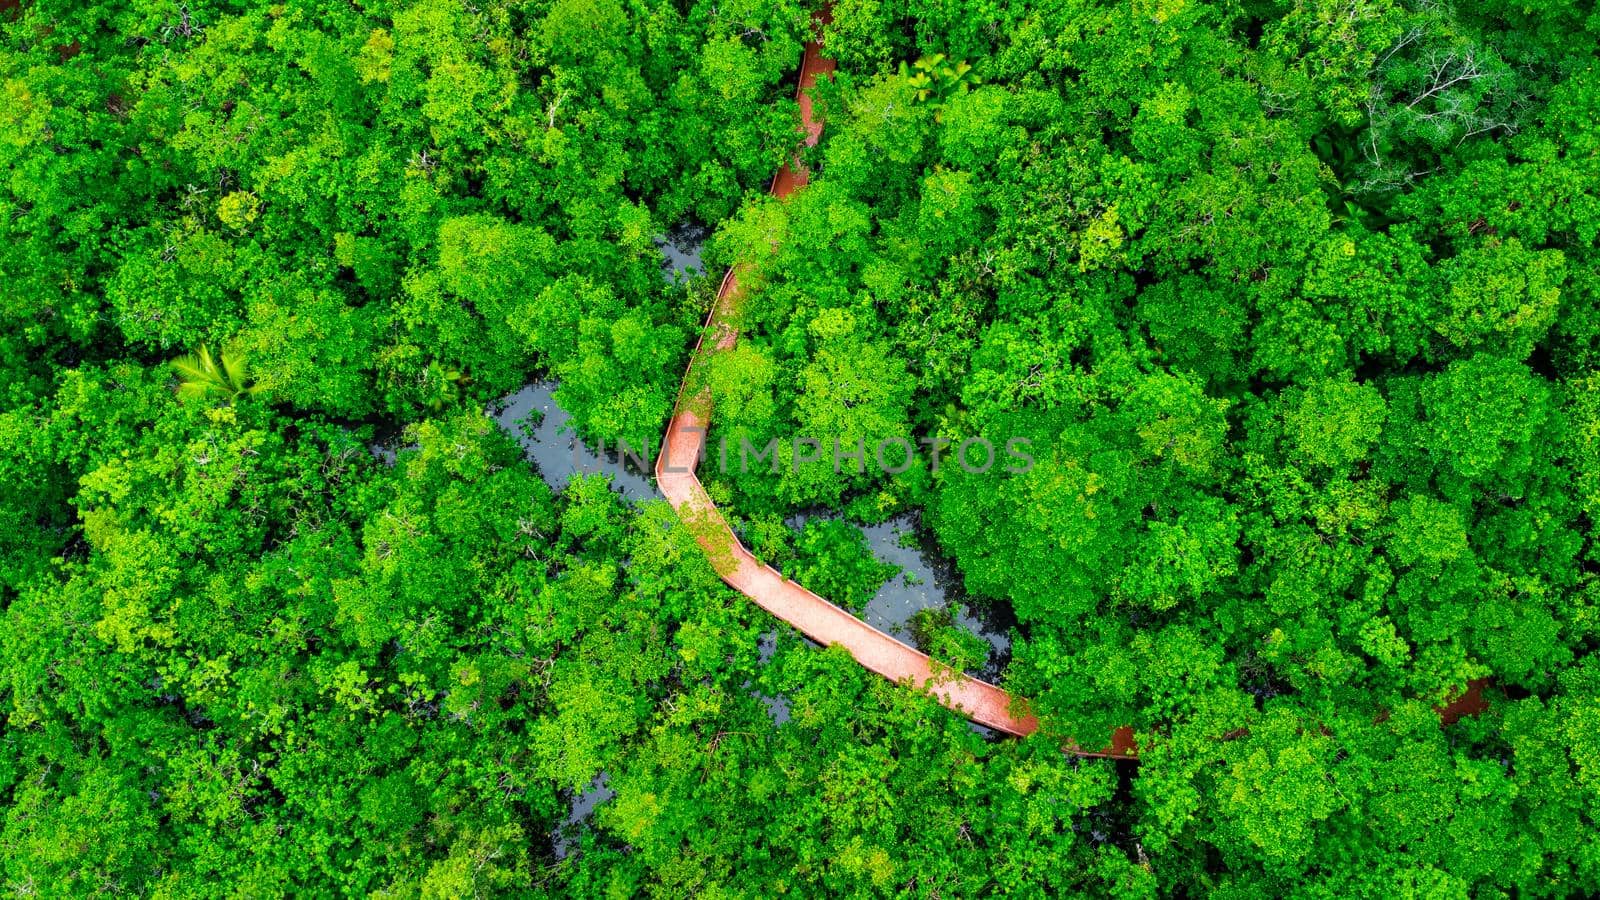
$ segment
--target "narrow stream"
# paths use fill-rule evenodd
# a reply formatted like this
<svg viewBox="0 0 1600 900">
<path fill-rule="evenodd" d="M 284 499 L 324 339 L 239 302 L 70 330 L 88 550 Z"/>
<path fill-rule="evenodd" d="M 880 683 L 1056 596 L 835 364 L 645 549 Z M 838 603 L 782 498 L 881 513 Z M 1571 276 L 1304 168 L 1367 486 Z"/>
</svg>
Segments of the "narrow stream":
<svg viewBox="0 0 1600 900">
<path fill-rule="evenodd" d="M 610 475 L 612 488 L 634 503 L 659 496 L 649 475 L 625 464 L 616 453 L 602 455 L 588 447 L 570 426 L 570 416 L 553 398 L 559 383 L 548 380 L 530 384 L 498 401 L 489 411 L 498 425 L 520 443 L 526 457 L 553 491 L 561 492 L 577 474 L 600 473 Z M 663 278 L 674 283 L 704 273 L 700 251 L 709 231 L 701 226 L 689 224 L 676 227 L 654 240 L 662 258 Z M 609 774 L 602 770 L 586 790 L 574 793 L 565 822 L 551 835 L 556 859 L 565 859 L 574 848 L 594 809 L 616 796 L 609 786 Z M 781 724 L 789 718 L 789 703 L 784 697 L 770 698 L 758 694 L 775 724 Z M 764 663 L 775 652 L 775 631 L 762 638 L 761 658 Z M 393 465 L 393 449 L 379 457 Z"/>
<path fill-rule="evenodd" d="M 775 726 L 782 725 L 790 719 L 791 701 L 783 695 L 768 696 L 759 692 L 754 692 L 766 708 L 770 720 Z M 758 640 L 758 659 L 763 666 L 770 661 L 776 652 L 778 632 L 774 630 L 763 633 Z"/>
<path fill-rule="evenodd" d="M 863 617 L 870 625 L 913 643 L 909 621 L 921 610 L 945 608 L 955 626 L 981 638 L 990 647 L 983 667 L 967 673 L 996 684 L 1010 660 L 1010 629 L 1016 622 L 1001 615 L 1005 610 L 970 606 L 952 561 L 941 555 L 931 535 L 921 527 L 919 514 L 905 513 L 880 524 L 861 528 L 876 559 L 901 567 L 902 572 L 885 583 L 868 602 Z M 967 727 L 990 740 L 1000 739 L 1000 733 L 970 720 Z"/>
<path fill-rule="evenodd" d="M 897 567 L 901 572 L 882 585 L 866 605 L 862 618 L 870 625 L 911 642 L 911 619 L 923 609 L 948 609 L 955 624 L 984 640 L 990 647 L 985 665 L 969 674 L 993 681 L 998 678 L 1008 660 L 1011 624 L 995 611 L 968 606 L 951 562 L 941 557 L 912 512 L 861 529 L 875 558 Z M 563 491 L 576 474 L 601 473 L 611 476 L 613 489 L 634 503 L 659 496 L 650 477 L 613 453 L 601 454 L 588 447 L 570 427 L 570 416 L 554 399 L 557 382 L 545 381 L 528 385 L 497 402 L 491 411 L 498 425 L 519 442 L 526 455 L 553 490 Z M 790 518 L 792 527 L 801 527 L 810 516 L 803 514 Z"/>
</svg>

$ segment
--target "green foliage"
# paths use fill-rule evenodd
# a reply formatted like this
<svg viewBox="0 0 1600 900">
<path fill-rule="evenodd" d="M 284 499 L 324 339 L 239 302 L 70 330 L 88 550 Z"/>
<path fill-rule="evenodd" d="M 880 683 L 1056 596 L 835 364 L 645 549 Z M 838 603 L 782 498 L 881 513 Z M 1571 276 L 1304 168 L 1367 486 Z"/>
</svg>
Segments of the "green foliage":
<svg viewBox="0 0 1600 900">
<path fill-rule="evenodd" d="M 972 67 L 968 62 L 947 63 L 943 53 L 934 53 L 918 58 L 910 71 L 902 62 L 899 73 L 915 90 L 915 95 L 918 101 L 943 103 L 956 93 L 966 91 L 973 85 L 981 83 L 982 79 L 972 72 Z"/>
<path fill-rule="evenodd" d="M 898 568 L 880 562 L 873 556 L 860 529 L 842 519 L 814 519 L 806 522 L 795 540 L 796 561 L 789 576 L 834 603 L 858 613 L 883 583 L 898 573 Z"/>
<path fill-rule="evenodd" d="M 842 70 L 814 94 L 828 129 L 804 154 L 811 186 L 782 203 L 764 191 L 797 142 L 792 77 L 812 11 L 796 2 L 112 5 L 38 1 L 0 16 L 0 736 L 0 877 L 15 894 L 522 896 L 1589 896 L 1600 892 L 1600 577 L 1600 98 L 1599 19 L 1586 4 L 1352 2 L 1087 4 L 1076 0 L 839 0 L 821 33 Z M 1004 681 L 1042 717 L 1036 737 L 988 742 L 929 700 L 804 643 L 723 584 L 695 536 L 664 504 L 624 505 L 597 476 L 552 493 L 481 410 L 533 378 L 551 377 L 582 438 L 655 447 L 713 283 L 663 280 L 653 237 L 685 220 L 716 227 L 705 262 L 741 265 L 740 343 L 697 370 L 732 467 L 702 466 L 708 489 L 760 555 L 829 599 L 858 608 L 890 574 L 844 519 L 920 507 L 968 591 L 1018 619 Z M 991 441 L 1003 464 L 973 473 L 924 449 L 905 473 L 880 472 L 872 450 L 889 437 Z M 936 610 L 911 635 L 947 663 L 975 664 L 986 649 Z M 820 439 L 820 463 L 738 466 L 739 447 Z M 1098 749 L 1125 724 L 1137 733 L 1139 766 L 1064 757 L 1061 741 Z M 1483 677 L 1489 710 L 1441 729 L 1437 708 Z M 571 802 L 602 775 L 613 794 L 580 821 Z M 1011 439 L 1026 439 L 1033 465 L 1003 466 Z M 368 448 L 402 445 L 389 466 Z"/>
<path fill-rule="evenodd" d="M 919 648 L 941 663 L 955 670 L 969 671 L 982 669 L 987 659 L 989 648 L 983 639 L 959 625 L 949 607 L 931 607 L 920 610 L 912 616 L 909 624 L 912 637 Z"/>
<path fill-rule="evenodd" d="M 217 211 L 218 218 L 223 224 L 235 230 L 244 230 L 259 217 L 260 201 L 252 194 L 241 191 L 235 191 L 222 198 Z"/>
<path fill-rule="evenodd" d="M 172 361 L 171 368 L 178 377 L 178 395 L 183 398 L 205 400 L 215 398 L 225 399 L 231 402 L 241 396 L 258 393 L 260 385 L 252 384 L 244 358 L 231 348 L 225 346 L 215 359 L 207 346 L 202 345 L 197 353 L 189 354 Z"/>
<path fill-rule="evenodd" d="M 1577 9 L 1314 3 L 1279 8 L 1146 3 L 1129 16 L 1076 4 L 915 4 L 912 27 L 896 28 L 881 4 L 839 3 L 827 34 L 849 70 L 825 93 L 829 118 L 813 186 L 780 210 L 762 205 L 720 233 L 718 251 L 754 267 L 744 329 L 761 363 L 718 390 L 733 425 L 759 436 L 800 433 L 824 416 L 806 397 L 842 395 L 832 415 L 850 417 L 907 383 L 904 424 L 919 436 L 1028 438 L 1037 463 L 1027 472 L 940 470 L 818 484 L 786 496 L 777 477 L 729 479 L 721 495 L 747 515 L 779 516 L 794 504 L 921 504 L 971 592 L 1009 604 L 1022 622 L 1007 684 L 1035 700 L 1048 732 L 1094 747 L 1123 723 L 1141 732 L 1134 830 L 1163 890 L 1260 896 L 1495 892 L 1580 893 L 1593 885 L 1588 851 L 1524 822 L 1547 796 L 1508 748 L 1542 715 L 1495 695 L 1491 714 L 1439 734 L 1434 705 L 1486 675 L 1544 705 L 1593 646 L 1593 490 L 1594 234 L 1594 19 Z M 821 371 L 843 371 L 821 334 L 846 314 L 859 340 L 848 358 L 885 384 L 870 395 L 818 391 Z M 944 91 L 936 69 L 961 58 L 982 81 Z M 1591 793 L 1558 808 L 1593 808 Z"/>
<path fill-rule="evenodd" d="M 1325 380 L 1314 383 L 1300 396 L 1299 401 L 1285 413 L 1285 428 L 1298 451 L 1309 461 L 1316 464 L 1342 468 L 1366 458 L 1380 439 L 1388 411 L 1382 394 L 1372 386 L 1346 381 Z"/>
</svg>

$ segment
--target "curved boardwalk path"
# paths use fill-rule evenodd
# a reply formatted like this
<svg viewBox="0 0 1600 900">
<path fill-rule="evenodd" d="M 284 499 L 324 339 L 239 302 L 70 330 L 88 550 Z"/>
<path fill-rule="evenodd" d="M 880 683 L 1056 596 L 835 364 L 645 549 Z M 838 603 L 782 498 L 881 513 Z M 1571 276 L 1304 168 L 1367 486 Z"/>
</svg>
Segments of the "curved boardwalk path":
<svg viewBox="0 0 1600 900">
<path fill-rule="evenodd" d="M 739 335 L 728 319 L 744 298 L 734 269 L 726 273 L 692 358 L 654 470 L 662 493 L 694 531 L 724 581 L 820 644 L 843 646 L 863 666 L 887 678 L 929 691 L 939 702 L 975 722 L 1012 735 L 1029 735 L 1038 729 L 1038 720 L 1004 690 L 939 664 L 911 646 L 875 628 L 759 561 L 735 536 L 694 473 L 705 447 L 711 402 L 708 389 L 693 388 L 695 371 L 709 355 L 733 347 Z M 797 91 L 807 147 L 816 145 L 824 124 L 814 115 L 810 93 L 818 78 L 833 73 L 836 63 L 822 55 L 818 39 L 806 44 Z M 796 160 L 782 167 L 772 181 L 771 193 L 781 199 L 806 186 L 809 172 Z M 1072 750 L 1085 755 L 1124 755 L 1132 750 L 1131 734 L 1119 733 L 1118 746 L 1104 752 Z M 818 27 L 829 21 L 826 9 L 813 18 Z"/>
<path fill-rule="evenodd" d="M 940 703 L 977 723 L 1019 737 L 1036 732 L 1039 722 L 1022 702 L 996 686 L 941 665 L 909 645 L 877 629 L 762 563 L 738 540 L 694 473 L 704 452 L 711 407 L 710 389 L 697 387 L 695 375 L 709 355 L 734 347 L 739 335 L 729 316 L 743 300 L 735 267 L 725 275 L 686 372 L 654 471 L 662 493 L 692 530 L 723 580 L 765 609 L 819 643 L 844 647 L 861 665 L 889 679 L 929 691 Z M 810 92 L 819 76 L 832 74 L 836 63 L 822 55 L 819 38 L 806 43 L 797 92 L 807 148 L 818 143 L 824 123 L 814 115 Z M 1483 710 L 1487 704 L 1481 692 L 1487 680 L 1472 681 L 1463 695 L 1438 708 L 1444 725 Z M 1070 742 L 1062 749 L 1078 756 L 1130 758 L 1137 756 L 1131 727 L 1116 728 L 1110 748 L 1090 751 Z M 797 159 L 783 166 L 772 180 L 770 192 L 781 200 L 807 185 L 809 173 Z M 826 7 L 813 17 L 818 30 L 831 19 Z M 714 335 L 710 347 L 705 346 L 706 335 Z"/>
</svg>

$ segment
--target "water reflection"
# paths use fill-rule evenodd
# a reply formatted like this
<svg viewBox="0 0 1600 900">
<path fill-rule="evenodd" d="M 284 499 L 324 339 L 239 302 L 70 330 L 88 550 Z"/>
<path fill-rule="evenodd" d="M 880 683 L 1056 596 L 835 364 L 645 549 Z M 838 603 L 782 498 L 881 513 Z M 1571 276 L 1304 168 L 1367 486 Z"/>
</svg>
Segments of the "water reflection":
<svg viewBox="0 0 1600 900">
<path fill-rule="evenodd" d="M 704 274 L 701 254 L 704 242 L 709 235 L 709 230 L 703 226 L 691 223 L 683 223 L 673 228 L 665 234 L 652 239 L 662 256 L 662 271 L 667 280 L 673 281 Z"/>
<path fill-rule="evenodd" d="M 791 703 L 786 696 L 768 696 L 755 690 L 755 694 L 766 707 L 769 718 L 774 725 L 782 725 L 790 719 Z M 758 661 L 763 665 L 769 663 L 776 651 L 778 634 L 776 630 L 762 633 L 758 640 Z"/>
<path fill-rule="evenodd" d="M 954 624 L 981 639 L 990 646 L 984 666 L 968 673 L 992 681 L 998 679 L 1009 659 L 1011 622 L 1001 610 L 969 606 L 952 563 L 940 555 L 930 536 L 922 530 L 916 513 L 905 513 L 881 523 L 860 528 L 875 559 L 899 567 L 900 573 L 883 584 L 867 603 L 861 618 L 873 627 L 913 643 L 912 620 L 922 609 L 947 610 Z M 787 520 L 791 527 L 802 527 L 807 520 L 839 518 L 832 513 L 799 514 Z"/>
<path fill-rule="evenodd" d="M 372 456 L 382 464 L 391 468 L 396 464 L 399 452 L 416 449 L 418 445 L 414 444 L 401 445 L 393 439 L 384 441 L 375 441 L 368 445 L 368 449 Z"/>
<path fill-rule="evenodd" d="M 557 859 L 562 859 L 568 856 L 577 843 L 583 822 L 587 820 L 597 806 L 612 799 L 616 794 L 608 787 L 608 773 L 602 771 L 591 783 L 586 790 L 576 793 L 569 807 L 569 813 L 562 826 L 558 827 L 553 836 L 554 851 Z"/>
<path fill-rule="evenodd" d="M 864 617 L 869 624 L 898 635 L 909 628 L 909 620 L 921 609 L 947 608 L 955 624 L 983 639 L 990 647 L 985 667 L 972 674 L 991 680 L 998 678 L 1009 658 L 1011 624 L 996 610 L 975 608 L 967 603 L 953 564 L 939 554 L 930 537 L 920 529 L 917 514 L 906 513 L 882 523 L 862 528 L 875 558 L 902 568 L 902 574 L 884 584 L 867 604 Z"/>
<path fill-rule="evenodd" d="M 570 426 L 570 415 L 554 401 L 553 394 L 558 385 L 555 381 L 542 381 L 527 386 L 501 399 L 490 411 L 497 424 L 520 443 L 526 455 L 553 490 L 560 492 L 576 474 L 601 473 L 611 476 L 611 488 L 634 502 L 659 496 L 650 477 L 625 464 L 617 453 L 600 454 L 588 447 Z"/>
</svg>

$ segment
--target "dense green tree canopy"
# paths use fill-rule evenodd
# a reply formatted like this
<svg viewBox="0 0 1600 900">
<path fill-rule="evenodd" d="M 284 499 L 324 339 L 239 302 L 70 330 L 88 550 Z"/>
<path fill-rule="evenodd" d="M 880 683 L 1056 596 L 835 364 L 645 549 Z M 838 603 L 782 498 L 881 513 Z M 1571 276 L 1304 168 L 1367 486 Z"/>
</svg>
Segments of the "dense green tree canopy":
<svg viewBox="0 0 1600 900">
<path fill-rule="evenodd" d="M 782 204 L 764 190 L 797 141 L 793 78 L 812 10 L 792 1 L 623 0 L 358 4 L 0 2 L 0 875 L 18 895 L 797 896 L 1587 896 L 1600 887 L 1600 138 L 1600 17 L 1582 2 L 838 0 L 823 34 L 840 73 L 815 94 L 828 130 L 805 155 L 813 183 Z M 716 280 L 663 278 L 654 238 L 684 221 L 711 227 L 707 268 L 740 265 L 742 342 L 704 372 L 734 465 L 702 469 L 708 489 L 750 545 L 789 575 L 856 609 L 890 574 L 843 519 L 790 517 L 822 508 L 868 523 L 919 510 L 975 604 L 1016 616 L 1005 687 L 1031 699 L 1043 728 L 1027 740 L 988 740 L 930 701 L 806 643 L 727 587 L 665 503 L 626 504 L 597 476 L 553 492 L 484 410 L 498 397 L 546 376 L 587 441 L 655 447 Z M 823 461 L 738 467 L 738 448 L 803 435 L 823 441 Z M 971 636 L 928 614 L 911 636 L 957 664 L 972 658 Z M 1139 763 L 1071 758 L 1060 744 L 1103 747 L 1119 725 L 1136 730 Z M 1442 728 L 1436 708 L 1486 678 L 1487 711 Z M 885 473 L 872 451 L 889 437 L 911 441 L 916 464 Z M 958 465 L 959 448 L 981 437 L 1001 453 L 987 472 Z M 572 802 L 603 778 L 608 797 L 582 818 Z M 1033 465 L 1008 467 L 1005 447 L 1022 438 Z M 830 466 L 833 440 L 865 463 Z"/>
</svg>

